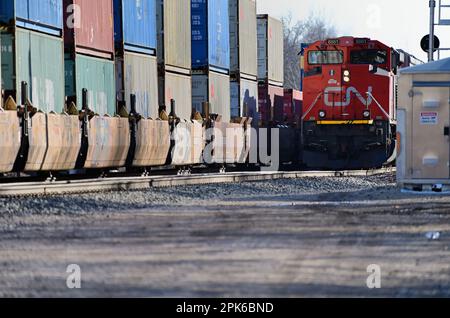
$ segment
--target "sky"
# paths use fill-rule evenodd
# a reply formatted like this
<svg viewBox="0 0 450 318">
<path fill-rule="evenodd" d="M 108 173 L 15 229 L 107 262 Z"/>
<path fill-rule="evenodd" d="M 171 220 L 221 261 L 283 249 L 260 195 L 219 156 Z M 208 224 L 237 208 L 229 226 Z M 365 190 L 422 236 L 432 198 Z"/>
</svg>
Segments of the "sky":
<svg viewBox="0 0 450 318">
<path fill-rule="evenodd" d="M 360 37 L 367 37 L 378 40 L 397 49 L 402 49 L 425 61 L 427 57 L 420 47 L 420 41 L 424 35 L 429 34 L 429 0 L 257 0 L 258 8 L 258 13 L 267 13 L 278 18 L 291 13 L 294 19 L 303 20 L 311 14 L 319 15 L 336 28 L 339 35 L 346 35 Z M 450 47 L 450 26 L 436 28 L 436 33 L 441 41 L 441 47 Z M 450 19 L 450 8 L 448 12 L 443 10 L 443 16 Z M 442 0 L 444 4 L 450 4 L 450 0 Z M 444 53 L 442 57 L 450 55 Z"/>
</svg>

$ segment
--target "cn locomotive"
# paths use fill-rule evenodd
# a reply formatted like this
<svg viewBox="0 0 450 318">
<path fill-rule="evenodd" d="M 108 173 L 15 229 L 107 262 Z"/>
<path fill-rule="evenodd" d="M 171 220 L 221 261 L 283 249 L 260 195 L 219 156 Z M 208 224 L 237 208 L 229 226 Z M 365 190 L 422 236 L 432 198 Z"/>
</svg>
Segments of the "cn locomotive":
<svg viewBox="0 0 450 318">
<path fill-rule="evenodd" d="M 401 66 L 400 54 L 394 49 L 378 41 L 367 38 L 342 37 L 313 43 L 303 50 L 303 87 L 304 109 L 302 120 L 302 139 L 303 161 L 308 168 L 361 169 L 377 168 L 395 160 L 396 138 L 397 69 Z"/>
</svg>

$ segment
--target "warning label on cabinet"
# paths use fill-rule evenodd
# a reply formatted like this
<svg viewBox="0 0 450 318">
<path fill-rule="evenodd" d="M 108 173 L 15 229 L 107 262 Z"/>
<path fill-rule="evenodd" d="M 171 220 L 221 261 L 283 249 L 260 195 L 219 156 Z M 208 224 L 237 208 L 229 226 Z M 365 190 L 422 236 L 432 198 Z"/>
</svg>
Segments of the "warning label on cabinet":
<svg viewBox="0 0 450 318">
<path fill-rule="evenodd" d="M 438 123 L 438 113 L 436 112 L 422 112 L 420 118 L 420 124 L 423 125 L 437 125 Z"/>
</svg>

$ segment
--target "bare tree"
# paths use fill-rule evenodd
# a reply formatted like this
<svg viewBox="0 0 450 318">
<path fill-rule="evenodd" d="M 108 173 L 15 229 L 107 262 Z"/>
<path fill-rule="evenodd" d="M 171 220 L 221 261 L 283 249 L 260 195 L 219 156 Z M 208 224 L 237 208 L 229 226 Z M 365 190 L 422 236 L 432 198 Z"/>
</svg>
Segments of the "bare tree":
<svg viewBox="0 0 450 318">
<path fill-rule="evenodd" d="M 294 21 L 291 14 L 282 19 L 284 30 L 284 49 L 285 71 L 285 84 L 286 88 L 300 89 L 300 66 L 298 54 L 302 43 L 311 43 L 320 40 L 335 37 L 337 33 L 335 28 L 327 24 L 324 19 L 315 15 L 311 15 L 306 21 Z"/>
</svg>

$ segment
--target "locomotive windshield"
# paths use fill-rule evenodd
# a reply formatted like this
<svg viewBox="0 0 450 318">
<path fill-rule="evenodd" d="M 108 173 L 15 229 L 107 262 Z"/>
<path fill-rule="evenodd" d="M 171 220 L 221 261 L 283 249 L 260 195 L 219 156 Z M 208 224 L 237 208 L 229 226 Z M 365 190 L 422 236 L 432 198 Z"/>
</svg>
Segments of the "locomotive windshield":
<svg viewBox="0 0 450 318">
<path fill-rule="evenodd" d="M 351 64 L 369 64 L 376 65 L 385 64 L 387 61 L 387 52 L 384 50 L 358 50 L 356 51 L 352 51 L 351 53 L 350 60 Z"/>
<path fill-rule="evenodd" d="M 336 64 L 342 64 L 343 62 L 344 56 L 343 51 L 310 51 L 308 55 L 308 63 L 311 65 Z"/>
</svg>

